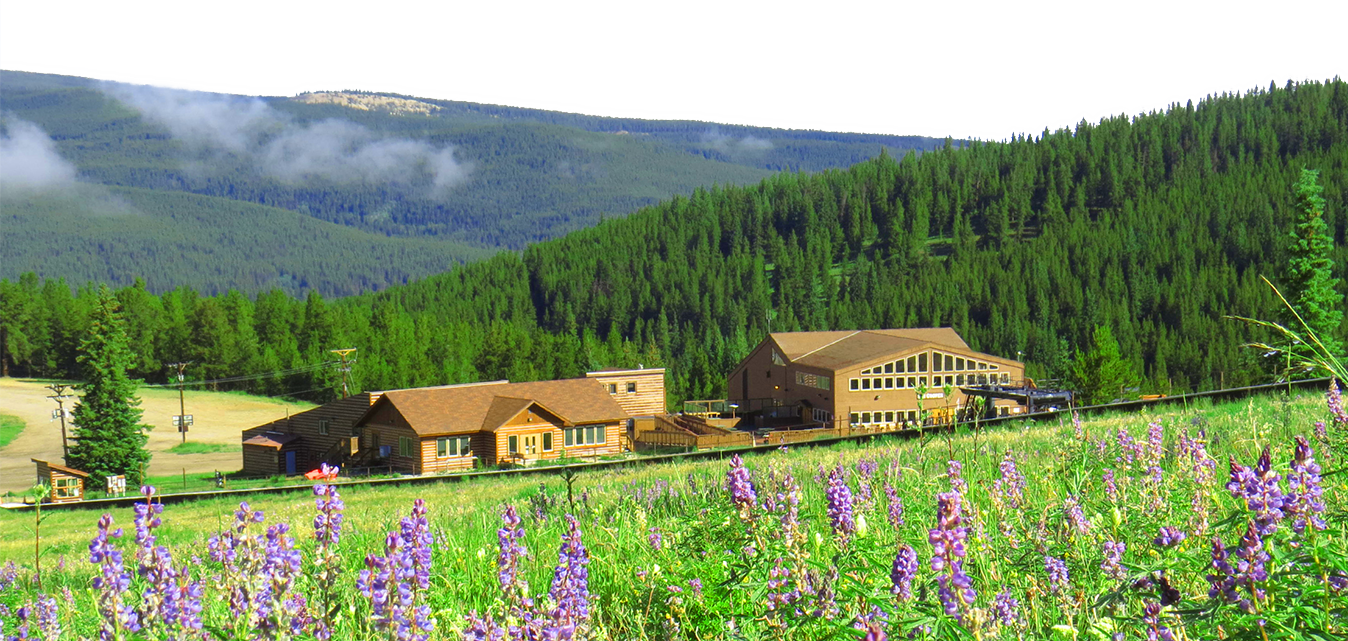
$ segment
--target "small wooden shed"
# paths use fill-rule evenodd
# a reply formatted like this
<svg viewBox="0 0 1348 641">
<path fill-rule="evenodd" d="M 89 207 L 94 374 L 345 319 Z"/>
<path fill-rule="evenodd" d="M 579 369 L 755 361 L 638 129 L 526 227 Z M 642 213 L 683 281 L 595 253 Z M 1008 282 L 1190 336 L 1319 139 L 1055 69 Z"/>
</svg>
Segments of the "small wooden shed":
<svg viewBox="0 0 1348 641">
<path fill-rule="evenodd" d="M 85 480 L 89 478 L 89 473 L 34 458 L 32 461 L 36 464 L 37 474 L 37 482 L 52 489 L 47 501 L 53 503 L 61 503 L 79 501 L 84 498 L 84 490 Z"/>
</svg>

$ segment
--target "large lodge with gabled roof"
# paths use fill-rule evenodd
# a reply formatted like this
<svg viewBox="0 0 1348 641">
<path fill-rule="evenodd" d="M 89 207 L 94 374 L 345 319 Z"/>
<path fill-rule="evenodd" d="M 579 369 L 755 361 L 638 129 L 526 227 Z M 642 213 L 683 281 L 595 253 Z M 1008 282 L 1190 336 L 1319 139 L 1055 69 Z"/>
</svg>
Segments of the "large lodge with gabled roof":
<svg viewBox="0 0 1348 641">
<path fill-rule="evenodd" d="M 925 411 L 927 423 L 951 421 L 965 409 L 971 397 L 960 388 L 993 384 L 1020 384 L 1024 377 L 1024 366 L 1020 362 L 972 350 L 952 327 L 772 333 L 729 374 L 727 385 L 728 398 L 741 412 L 755 417 L 760 423 L 821 425 L 841 430 L 861 428 L 895 429 L 919 424 Z M 1025 409 L 1012 401 L 994 400 L 984 413 L 1000 415 L 1019 413 Z"/>
</svg>

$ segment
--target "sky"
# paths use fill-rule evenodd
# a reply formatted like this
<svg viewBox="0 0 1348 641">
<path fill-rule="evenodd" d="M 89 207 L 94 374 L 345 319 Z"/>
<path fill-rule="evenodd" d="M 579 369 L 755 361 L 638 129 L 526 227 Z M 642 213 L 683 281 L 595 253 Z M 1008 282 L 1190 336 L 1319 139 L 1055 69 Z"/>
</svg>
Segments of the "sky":
<svg viewBox="0 0 1348 641">
<path fill-rule="evenodd" d="M 141 2 L 0 0 L 0 68 L 232 94 L 288 96 L 307 91 L 351 89 L 623 117 L 694 120 L 787 128 L 1000 140 L 1120 114 L 1135 115 L 1207 95 L 1348 74 L 1348 51 L 1341 43 L 1341 26 L 1348 23 L 1348 2 L 1317 0 L 1279 6 L 1273 3 L 1168 1 L 1114 2 L 788 2 L 681 1 L 677 2 L 309 2 L 234 0 L 227 2 Z"/>
</svg>

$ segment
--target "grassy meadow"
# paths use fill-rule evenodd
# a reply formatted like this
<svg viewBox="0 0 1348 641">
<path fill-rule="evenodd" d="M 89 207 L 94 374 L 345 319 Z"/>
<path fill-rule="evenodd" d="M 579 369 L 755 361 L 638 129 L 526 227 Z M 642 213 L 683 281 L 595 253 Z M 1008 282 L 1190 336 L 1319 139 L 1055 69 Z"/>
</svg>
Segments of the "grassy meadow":
<svg viewBox="0 0 1348 641">
<path fill-rule="evenodd" d="M 237 503 L 216 499 L 163 507 L 161 526 L 143 531 L 171 554 L 171 561 L 138 555 L 133 509 L 110 513 L 130 582 L 127 592 L 92 587 L 101 567 L 90 563 L 89 547 L 102 513 L 89 510 L 48 511 L 42 523 L 42 586 L 33 576 L 33 512 L 0 514 L 0 562 L 17 564 L 0 577 L 2 636 L 16 630 L 18 608 L 41 593 L 59 597 L 27 612 L 30 635 L 43 628 L 63 638 L 96 638 L 108 603 L 124 603 L 140 614 L 147 638 L 174 638 L 177 629 L 214 638 L 590 638 L 609 639 L 1038 638 L 1089 639 L 1337 638 L 1348 631 L 1348 527 L 1343 460 L 1326 460 L 1313 424 L 1330 420 L 1323 393 L 1273 398 L 1085 418 L 1078 427 L 1066 418 L 973 431 L 747 455 L 739 472 L 731 459 L 644 466 L 578 475 L 569 489 L 561 476 L 486 479 L 402 487 L 335 486 L 345 505 L 339 540 L 328 545 L 315 542 L 315 497 L 307 492 L 253 497 L 242 529 L 236 527 Z M 1268 447 L 1272 466 L 1282 495 L 1298 491 L 1288 480 L 1296 436 L 1305 436 L 1323 470 L 1323 513 L 1288 498 L 1278 519 L 1227 490 L 1229 458 L 1251 468 Z M 200 614 L 175 615 L 149 577 L 162 586 L 201 582 Z M 1215 570 L 1213 540 L 1231 569 Z M 502 526 L 505 507 L 514 507 L 520 523 Z M 279 522 L 291 529 L 251 539 Z M 581 533 L 559 550 L 572 526 Z M 424 499 L 424 523 L 413 505 Z"/>
</svg>

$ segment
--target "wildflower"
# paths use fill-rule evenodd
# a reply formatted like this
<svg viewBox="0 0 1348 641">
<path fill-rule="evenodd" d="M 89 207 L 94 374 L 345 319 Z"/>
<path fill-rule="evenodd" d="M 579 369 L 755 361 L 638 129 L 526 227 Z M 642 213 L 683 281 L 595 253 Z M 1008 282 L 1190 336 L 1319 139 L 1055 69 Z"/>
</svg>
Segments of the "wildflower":
<svg viewBox="0 0 1348 641">
<path fill-rule="evenodd" d="M 731 458 L 731 468 L 727 475 L 727 487 L 730 493 L 732 502 L 737 506 L 742 517 L 749 517 L 757 501 L 757 495 L 750 476 L 749 470 L 745 468 L 741 457 L 737 454 Z"/>
<path fill-rule="evenodd" d="M 868 477 L 873 476 L 878 469 L 878 465 L 875 461 L 868 459 L 863 459 L 857 462 L 856 468 L 859 474 L 864 477 Z"/>
<path fill-rule="evenodd" d="M 498 582 L 503 593 L 512 604 L 519 605 L 524 593 L 524 588 L 519 577 L 519 566 L 527 550 L 519 541 L 524 535 L 519 517 L 513 505 L 507 505 L 502 516 L 504 527 L 498 529 L 498 541 L 500 550 L 498 558 Z"/>
<path fill-rule="evenodd" d="M 568 530 L 564 535 L 549 595 L 557 607 L 553 614 L 554 624 L 569 625 L 588 621 L 590 614 L 590 596 L 588 588 L 588 572 L 589 556 L 582 540 L 582 533 L 575 517 L 568 514 L 566 518 Z"/>
<path fill-rule="evenodd" d="M 692 578 L 688 583 L 694 595 L 699 598 L 702 596 L 703 584 L 699 578 Z"/>
<path fill-rule="evenodd" d="M 1109 578 L 1116 580 L 1121 580 L 1125 578 L 1127 573 L 1121 566 L 1122 557 L 1126 549 L 1126 543 L 1106 540 L 1103 544 L 1104 555 L 1104 559 L 1100 567 Z"/>
<path fill-rule="evenodd" d="M 956 492 L 938 494 L 937 527 L 929 530 L 929 541 L 933 546 L 933 556 L 930 562 L 931 569 L 938 573 L 939 596 L 947 615 L 963 621 L 963 611 L 974 603 L 976 596 L 970 577 L 963 571 L 963 560 L 966 555 L 967 528 L 961 526 L 961 495 Z"/>
<path fill-rule="evenodd" d="M 1012 452 L 1008 450 L 999 466 L 1001 476 L 993 483 L 993 496 L 995 501 L 1000 501 L 1006 509 L 1013 510 L 1019 509 L 1023 500 L 1023 491 L 1026 485 L 1025 477 L 1018 470 L 1016 460 Z"/>
<path fill-rule="evenodd" d="M 1081 419 L 1078 412 L 1074 410 L 1072 413 L 1072 422 L 1074 430 L 1075 439 L 1078 441 L 1085 441 L 1085 435 Z"/>
<path fill-rule="evenodd" d="M 648 529 L 648 534 L 647 539 L 650 546 L 653 550 L 657 552 L 661 550 L 663 546 L 663 540 L 661 532 L 656 528 L 653 527 Z"/>
<path fill-rule="evenodd" d="M 963 496 L 967 491 L 968 487 L 967 482 L 962 477 L 962 464 L 958 461 L 950 460 L 947 466 L 947 477 L 951 485 L 952 491 Z"/>
<path fill-rule="evenodd" d="M 905 524 L 903 516 L 904 507 L 902 500 L 898 495 L 896 490 L 890 483 L 886 482 L 884 488 L 888 503 L 888 518 L 890 525 L 896 529 Z"/>
<path fill-rule="evenodd" d="M 1120 428 L 1117 433 L 1116 441 L 1119 447 L 1120 453 L 1115 461 L 1130 467 L 1135 461 L 1139 449 L 1130 434 L 1124 429 Z"/>
<path fill-rule="evenodd" d="M 827 512 L 835 534 L 839 535 L 845 545 L 857 528 L 854 518 L 853 507 L 853 495 L 843 476 L 843 471 L 841 467 L 837 467 L 829 473 L 828 487 L 826 492 L 828 504 Z"/>
<path fill-rule="evenodd" d="M 1160 462 L 1164 457 L 1164 428 L 1162 424 L 1158 419 L 1148 425 L 1148 437 L 1145 452 L 1148 462 L 1154 464 Z"/>
<path fill-rule="evenodd" d="M 1050 587 L 1050 591 L 1056 595 L 1068 587 L 1069 579 L 1068 568 L 1063 560 L 1046 554 L 1045 559 L 1045 566 L 1049 577 Z"/>
<path fill-rule="evenodd" d="M 1168 628 L 1160 624 L 1160 616 L 1162 609 L 1162 604 L 1157 602 L 1147 602 L 1144 607 L 1144 624 L 1147 625 L 1147 635 L 1148 641 L 1174 641 L 1175 638 L 1173 632 Z"/>
<path fill-rule="evenodd" d="M 1119 503 L 1122 498 L 1115 480 L 1115 473 L 1113 469 L 1104 469 L 1102 476 L 1105 488 L 1105 492 L 1108 499 L 1113 503 Z"/>
<path fill-rule="evenodd" d="M 1164 548 L 1174 547 L 1184 540 L 1187 535 L 1182 531 L 1172 526 L 1164 526 L 1160 528 L 1158 535 L 1153 541 L 1154 545 Z"/>
<path fill-rule="evenodd" d="M 918 562 L 917 555 L 913 548 L 905 544 L 900 546 L 893 563 L 891 574 L 892 585 L 891 593 L 897 595 L 901 601 L 907 601 L 913 598 L 911 585 L 918 569 Z"/>
<path fill-rule="evenodd" d="M 1340 388 L 1337 379 L 1332 379 L 1326 397 L 1327 405 L 1332 421 L 1343 427 L 1348 427 L 1348 412 L 1345 408 Z"/>
<path fill-rule="evenodd" d="M 1255 521 L 1250 521 L 1236 553 L 1237 563 L 1233 566 L 1229 560 L 1229 555 L 1218 539 L 1212 540 L 1212 560 L 1210 566 L 1217 572 L 1207 577 L 1211 587 L 1209 594 L 1210 598 L 1221 597 L 1229 603 L 1236 603 L 1247 612 L 1253 612 L 1252 600 L 1264 598 L 1264 592 L 1257 585 L 1268 579 L 1266 564 L 1270 557 L 1264 550 L 1260 533 Z"/>
<path fill-rule="evenodd" d="M 1014 598 L 1009 590 L 1005 590 L 996 595 L 991 611 L 993 620 L 1002 625 L 1013 625 L 1018 621 L 1019 617 L 1018 610 L 1020 605 L 1018 599 Z"/>
<path fill-rule="evenodd" d="M 411 515 L 400 520 L 399 531 L 387 533 L 385 544 L 385 554 L 382 558 L 372 554 L 366 557 L 367 570 L 362 570 L 357 580 L 357 588 L 371 603 L 372 621 L 377 629 L 395 631 L 398 637 L 410 641 L 425 641 L 435 626 L 430 617 L 430 607 L 422 602 L 422 595 L 429 587 L 432 539 L 426 517 L 427 509 L 423 499 L 416 499 Z"/>
<path fill-rule="evenodd" d="M 802 593 L 797 589 L 789 589 L 793 574 L 790 568 L 785 567 L 782 558 L 777 558 L 773 567 L 769 572 L 769 578 L 767 584 L 766 606 L 769 611 L 778 611 L 800 599 Z"/>
<path fill-rule="evenodd" d="M 1294 454 L 1288 479 L 1289 491 L 1284 505 L 1287 513 L 1293 516 L 1293 530 L 1299 534 L 1303 533 L 1308 522 L 1315 530 L 1325 530 L 1326 522 L 1318 515 L 1324 512 L 1323 491 L 1320 474 L 1322 468 L 1314 461 L 1313 451 L 1305 438 L 1297 435 Z"/>
<path fill-rule="evenodd" d="M 98 590 L 97 603 L 101 618 L 100 639 L 120 638 L 122 631 L 135 632 L 140 630 L 139 617 L 133 608 L 124 602 L 124 593 L 129 589 L 131 578 L 124 565 L 122 552 L 116 549 L 111 540 L 124 536 L 121 528 L 112 531 L 113 519 L 110 514 L 104 514 L 98 521 L 97 532 L 89 546 L 90 562 L 99 566 L 100 574 L 93 579 L 93 587 Z"/>
<path fill-rule="evenodd" d="M 13 584 L 17 582 L 18 576 L 18 569 L 14 561 L 9 560 L 3 568 L 0 568 L 0 593 L 8 590 Z"/>
<path fill-rule="evenodd" d="M 1069 495 L 1065 501 L 1063 508 L 1064 516 L 1069 526 L 1079 534 L 1083 535 L 1088 534 L 1091 530 L 1091 524 L 1085 517 L 1079 502 L 1075 496 Z"/>
<path fill-rule="evenodd" d="M 153 530 L 161 525 L 162 503 L 153 502 L 155 488 L 147 485 L 140 488 L 147 501 L 135 504 L 134 517 L 138 574 L 145 579 L 146 587 L 142 592 L 138 616 L 143 625 L 164 624 L 170 636 L 178 634 L 180 630 L 200 630 L 202 626 L 200 615 L 202 607 L 200 601 L 201 591 L 199 585 L 189 580 L 185 569 L 174 566 L 171 554 L 167 547 L 158 545 Z"/>
</svg>

